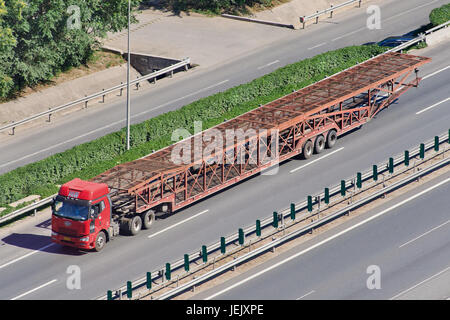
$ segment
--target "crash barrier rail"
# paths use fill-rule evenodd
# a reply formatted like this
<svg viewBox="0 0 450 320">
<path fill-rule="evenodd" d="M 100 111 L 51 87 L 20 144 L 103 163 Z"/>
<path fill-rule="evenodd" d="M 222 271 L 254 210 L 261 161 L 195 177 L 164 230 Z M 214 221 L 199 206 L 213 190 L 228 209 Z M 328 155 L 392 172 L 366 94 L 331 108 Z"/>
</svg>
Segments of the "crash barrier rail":
<svg viewBox="0 0 450 320">
<path fill-rule="evenodd" d="M 396 47 L 392 49 L 387 51 L 388 52 L 396 52 L 401 51 L 413 45 L 426 40 L 427 35 L 431 34 L 444 28 L 448 27 L 449 23 L 450 25 L 450 20 L 447 22 L 430 29 L 425 31 L 424 33 L 420 34 L 415 38 Z"/>
<path fill-rule="evenodd" d="M 66 109 L 83 103 L 85 104 L 84 108 L 88 108 L 88 102 L 93 99 L 102 98 L 102 102 L 104 103 L 106 94 L 119 90 L 121 96 L 123 89 L 127 87 L 127 83 L 122 83 L 119 85 L 115 86 L 108 89 L 103 89 L 102 91 L 59 106 L 54 108 L 49 108 L 49 110 L 34 115 L 19 121 L 10 123 L 10 124 L 0 127 L 0 132 L 10 129 L 13 131 L 9 135 L 14 135 L 16 127 L 30 122 L 43 117 L 48 117 L 48 122 L 51 122 L 51 116 L 56 112 L 61 111 Z M 139 87 L 141 82 L 147 80 L 153 79 L 153 82 L 156 82 L 156 77 L 163 75 L 168 74 L 172 76 L 174 71 L 178 69 L 184 67 L 186 71 L 190 64 L 190 58 L 186 58 L 180 62 L 166 68 L 159 70 L 138 78 L 130 81 L 130 86 L 135 85 L 137 90 Z"/>
<path fill-rule="evenodd" d="M 447 164 L 450 163 L 450 158 L 447 158 L 427 168 L 407 177 L 407 178 L 380 190 L 377 192 L 363 199 L 356 201 L 350 205 L 334 213 L 321 218 L 306 226 L 297 230 L 284 235 L 279 238 L 272 241 L 219 267 L 196 278 L 170 291 L 159 296 L 157 300 L 165 300 L 182 293 L 234 267 L 260 255 L 281 245 L 286 242 L 290 241 L 307 232 L 339 217 L 346 214 L 350 211 L 359 207 L 392 191 L 409 182 L 414 180 Z"/>
<path fill-rule="evenodd" d="M 206 277 L 211 277 L 271 248 L 275 247 L 288 239 L 284 236 L 271 244 L 261 247 L 258 251 L 252 252 L 233 262 L 228 263 L 215 270 L 216 258 L 221 258 L 232 255 L 257 242 L 245 241 L 250 236 L 257 236 L 257 241 L 268 237 L 286 228 L 286 221 L 302 222 L 317 215 L 319 219 L 306 226 L 295 234 L 296 236 L 331 220 L 349 210 L 378 197 L 422 175 L 450 162 L 450 158 L 445 158 L 429 168 L 416 171 L 417 166 L 446 152 L 450 143 L 450 130 L 399 155 L 389 158 L 387 162 L 382 162 L 363 172 L 359 172 L 354 176 L 343 180 L 337 185 L 330 188 L 326 188 L 319 194 L 308 196 L 306 201 L 291 204 L 289 208 L 278 212 L 262 220 L 257 220 L 255 225 L 240 229 L 235 233 L 226 237 L 221 237 L 220 241 L 209 245 L 204 245 L 201 249 L 189 254 L 185 254 L 183 258 L 172 263 L 168 263 L 152 272 L 147 272 L 146 276 L 133 281 L 128 281 L 126 285 L 115 290 L 108 290 L 107 294 L 96 299 L 113 300 L 127 298 L 132 300 L 134 291 L 147 288 L 143 295 L 140 291 L 138 298 L 142 295 L 149 296 L 168 286 L 177 285 L 170 295 L 164 294 L 157 298 L 164 299 L 190 288 L 204 281 Z M 211 274 L 198 277 L 193 281 L 179 287 L 178 283 L 181 279 L 207 267 L 212 265 L 214 270 Z M 349 199 L 352 204 L 334 214 L 320 218 L 321 209 L 326 209 L 332 204 L 340 203 Z M 381 184 L 383 185 L 383 189 L 375 194 L 360 200 L 353 202 L 353 196 Z M 414 173 L 407 178 L 391 185 L 385 187 L 386 177 L 390 178 L 406 172 L 412 169 Z M 272 230 L 271 234 L 262 236 L 262 232 L 268 229 Z M 211 262 L 211 256 L 215 254 L 217 256 Z M 176 278 L 171 275 L 178 271 Z M 403 170 L 395 169 L 403 165 Z"/>
<path fill-rule="evenodd" d="M 30 213 L 32 210 L 33 214 L 36 214 L 37 210 L 42 207 L 51 203 L 53 198 L 57 195 L 55 194 L 44 199 L 37 201 L 32 204 L 19 209 L 15 211 L 0 217 L 0 225 L 9 221 L 23 214 Z"/>
<path fill-rule="evenodd" d="M 358 4 L 359 9 L 361 6 L 362 0 L 352 0 L 345 2 L 335 6 L 331 5 L 330 8 L 320 11 L 316 11 L 316 13 L 308 16 L 303 16 L 299 18 L 300 22 L 303 26 L 303 30 L 304 28 L 305 30 L 306 22 L 310 20 L 315 19 L 315 23 L 318 24 L 319 20 L 319 17 L 325 14 L 330 14 L 330 18 L 334 17 L 333 16 L 334 10 L 342 8 L 355 3 L 356 1 Z"/>
</svg>

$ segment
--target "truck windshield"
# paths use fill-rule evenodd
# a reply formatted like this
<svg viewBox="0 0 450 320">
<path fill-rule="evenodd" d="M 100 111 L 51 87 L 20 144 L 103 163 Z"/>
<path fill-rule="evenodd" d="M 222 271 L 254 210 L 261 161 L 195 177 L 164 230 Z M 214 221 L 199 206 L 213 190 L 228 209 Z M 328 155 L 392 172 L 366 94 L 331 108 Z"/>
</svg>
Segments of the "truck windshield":
<svg viewBox="0 0 450 320">
<path fill-rule="evenodd" d="M 84 221 L 88 219 L 89 215 L 89 206 L 75 204 L 70 202 L 56 200 L 54 204 L 54 208 L 53 213 L 58 216 L 71 219 L 80 221 Z"/>
</svg>

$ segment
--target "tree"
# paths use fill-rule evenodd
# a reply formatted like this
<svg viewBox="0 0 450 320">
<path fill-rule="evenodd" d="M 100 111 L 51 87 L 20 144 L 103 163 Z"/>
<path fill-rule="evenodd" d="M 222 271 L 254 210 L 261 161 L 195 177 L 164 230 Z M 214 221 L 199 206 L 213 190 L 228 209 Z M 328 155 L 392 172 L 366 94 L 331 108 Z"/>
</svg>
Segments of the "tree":
<svg viewBox="0 0 450 320">
<path fill-rule="evenodd" d="M 107 32 L 116 32 L 124 29 L 127 25 L 128 0 L 71 0 L 67 1 L 59 0 L 8 0 L 5 5 L 5 0 L 0 0 L 0 97 L 6 97 L 27 86 L 33 86 L 42 81 L 48 81 L 58 72 L 87 62 L 99 41 L 106 36 Z M 139 5 L 139 0 L 132 0 L 133 9 Z"/>
</svg>

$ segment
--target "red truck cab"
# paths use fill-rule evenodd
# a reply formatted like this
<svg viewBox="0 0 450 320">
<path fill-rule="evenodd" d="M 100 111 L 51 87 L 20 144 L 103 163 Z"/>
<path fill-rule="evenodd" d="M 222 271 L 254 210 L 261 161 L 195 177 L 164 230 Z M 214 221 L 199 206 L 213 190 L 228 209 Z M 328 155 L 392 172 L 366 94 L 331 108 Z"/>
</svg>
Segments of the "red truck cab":
<svg viewBox="0 0 450 320">
<path fill-rule="evenodd" d="M 109 196 L 109 189 L 107 185 L 85 181 L 77 178 L 62 185 L 57 196 L 54 199 L 52 206 L 52 234 L 51 238 L 53 242 L 66 246 L 75 247 L 81 249 L 92 249 L 99 251 L 104 247 L 105 243 L 109 240 L 111 232 L 111 202 Z"/>
</svg>

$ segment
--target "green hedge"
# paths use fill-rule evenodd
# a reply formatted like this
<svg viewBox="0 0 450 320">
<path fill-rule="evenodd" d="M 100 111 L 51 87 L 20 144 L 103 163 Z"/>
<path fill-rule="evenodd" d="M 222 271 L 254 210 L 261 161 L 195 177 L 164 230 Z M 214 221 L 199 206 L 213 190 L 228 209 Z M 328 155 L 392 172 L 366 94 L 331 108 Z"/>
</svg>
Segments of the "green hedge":
<svg viewBox="0 0 450 320">
<path fill-rule="evenodd" d="M 203 130 L 255 108 L 260 104 L 264 104 L 289 93 L 294 89 L 299 89 L 383 52 L 386 49 L 376 46 L 353 46 L 329 52 L 286 66 L 246 84 L 241 85 L 199 100 L 174 111 L 169 112 L 135 125 L 131 126 L 131 150 L 127 152 L 124 147 L 126 137 L 124 129 L 49 157 L 38 162 L 27 165 L 0 176 L 0 206 L 10 203 L 31 194 L 39 194 L 44 197 L 57 192 L 56 184 L 61 184 L 77 177 L 88 179 L 118 164 L 133 160 L 172 144 L 171 135 L 174 130 L 180 128 L 185 128 L 193 132 L 193 121 L 203 121 Z"/>
<path fill-rule="evenodd" d="M 445 5 L 444 5 L 431 11 L 430 16 L 430 22 L 435 26 L 442 24 L 450 20 L 450 3 Z"/>
<path fill-rule="evenodd" d="M 181 11 L 198 10 L 207 12 L 211 12 L 217 14 L 224 12 L 231 12 L 235 10 L 243 10 L 247 6 L 262 5 L 268 7 L 272 6 L 274 0 L 213 0 L 215 1 L 207 0 L 163 0 L 162 5 L 173 10 L 177 12 Z"/>
</svg>

